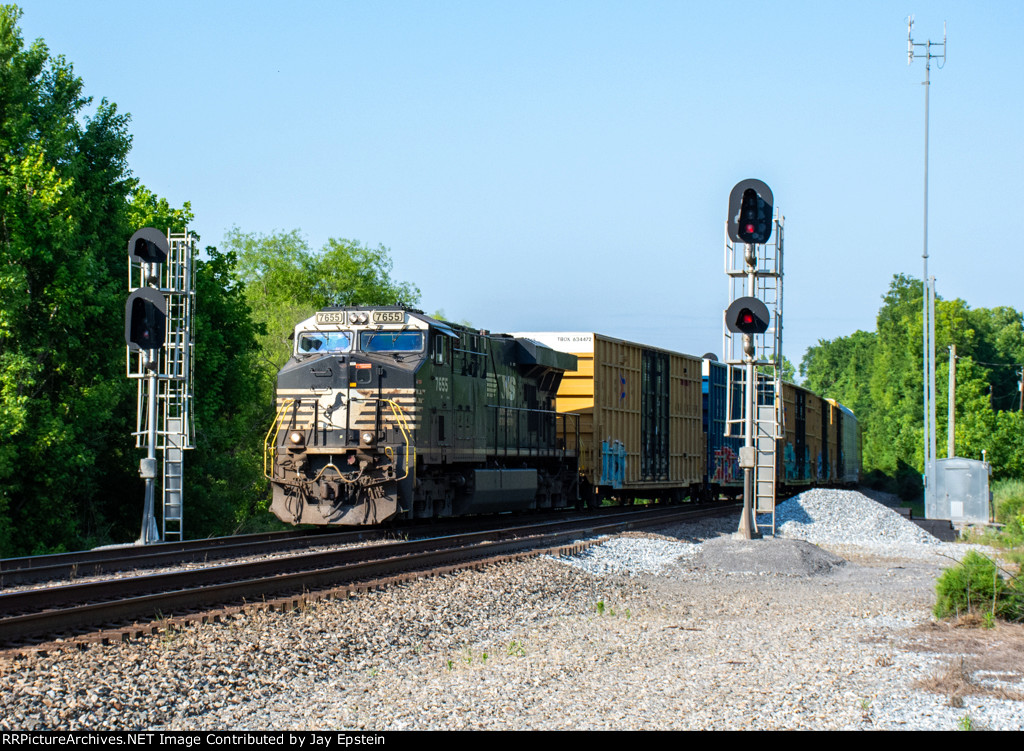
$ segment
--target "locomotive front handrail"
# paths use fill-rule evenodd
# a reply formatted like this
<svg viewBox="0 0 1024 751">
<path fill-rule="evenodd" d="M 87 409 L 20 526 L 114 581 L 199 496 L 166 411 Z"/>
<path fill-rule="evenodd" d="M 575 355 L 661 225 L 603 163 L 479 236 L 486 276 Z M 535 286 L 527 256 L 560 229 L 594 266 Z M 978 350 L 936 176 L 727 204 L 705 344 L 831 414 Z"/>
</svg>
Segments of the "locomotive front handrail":
<svg viewBox="0 0 1024 751">
<path fill-rule="evenodd" d="M 404 445 L 405 474 L 398 480 L 404 480 L 408 476 L 416 455 L 412 437 L 412 428 L 402 405 L 392 399 L 382 398 L 369 398 L 358 401 L 375 402 L 375 432 L 379 433 L 384 425 L 381 415 L 381 405 L 387 405 L 394 418 L 394 424 L 401 435 Z M 264 439 L 264 477 L 269 480 L 275 480 L 274 469 L 276 465 L 278 441 L 289 409 L 302 404 L 303 399 L 287 398 L 282 401 Z M 350 447 L 348 429 L 335 428 L 332 424 L 318 416 L 312 429 L 315 434 L 322 429 L 335 430 L 341 435 L 343 447 Z M 329 462 L 318 474 L 316 480 L 327 469 L 334 469 L 343 481 L 350 482 L 340 470 Z M 391 446 L 384 446 L 385 452 L 394 462 L 395 455 Z"/>
<path fill-rule="evenodd" d="M 393 400 L 380 400 L 389 405 L 395 417 L 395 422 L 399 429 L 402 433 L 405 440 L 405 473 L 401 478 L 397 478 L 399 481 L 407 478 L 410 471 L 409 455 L 412 444 L 408 423 L 403 409 L 400 404 Z M 415 464 L 415 447 L 412 447 L 412 453 L 413 461 Z M 385 447 L 385 453 L 386 455 L 389 447 Z"/>
<path fill-rule="evenodd" d="M 278 410 L 265 438 L 264 445 L 264 475 L 266 479 L 273 480 L 273 471 L 276 461 L 276 451 L 277 437 L 280 432 L 281 422 L 285 411 L 295 403 L 296 399 L 284 399 Z"/>
</svg>

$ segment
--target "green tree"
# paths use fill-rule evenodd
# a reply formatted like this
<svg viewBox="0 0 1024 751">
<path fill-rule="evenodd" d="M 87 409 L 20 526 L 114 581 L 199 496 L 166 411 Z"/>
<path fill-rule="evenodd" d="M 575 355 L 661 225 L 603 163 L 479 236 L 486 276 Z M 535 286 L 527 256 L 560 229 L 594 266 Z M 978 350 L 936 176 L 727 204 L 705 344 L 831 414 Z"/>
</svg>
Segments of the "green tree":
<svg viewBox="0 0 1024 751">
<path fill-rule="evenodd" d="M 244 296 L 244 288 L 235 273 L 236 257 L 233 252 L 222 252 L 207 246 L 205 257 L 196 263 L 195 365 L 195 450 L 186 455 L 186 523 L 191 536 L 228 534 L 261 509 L 266 497 L 266 485 L 262 473 L 262 439 L 273 413 L 273 404 L 262 399 L 261 382 L 252 375 L 259 372 L 259 338 L 263 329 L 254 322 Z"/>
<path fill-rule="evenodd" d="M 117 343 L 123 305 L 111 275 L 110 253 L 124 242 L 122 233 L 111 233 L 123 223 L 124 214 L 118 210 L 130 188 L 125 160 L 131 143 L 126 128 L 127 119 L 105 100 L 89 115 L 81 81 L 62 57 L 52 58 L 41 40 L 26 48 L 17 25 L 21 12 L 15 6 L 1 6 L 0 15 L 0 434 L 0 552 L 27 552 L 26 548 L 47 549 L 94 531 L 101 522 L 97 508 L 82 502 L 98 490 L 93 465 L 106 449 L 122 383 L 112 381 L 111 347 L 94 343 L 102 335 Z"/>
<path fill-rule="evenodd" d="M 128 493 L 139 479 L 129 436 L 128 405 L 135 406 L 130 385 L 124 377 L 123 315 L 126 290 L 125 253 L 132 222 L 162 205 L 131 177 L 126 162 L 131 143 L 127 117 L 105 99 L 95 106 L 83 92 L 83 84 L 64 57 L 52 56 L 42 40 L 26 45 L 17 26 L 22 12 L 13 5 L 0 6 L 0 555 L 42 552 L 106 539 L 121 525 Z M 137 532 L 139 514 L 132 525 Z"/>
<path fill-rule="evenodd" d="M 875 354 L 876 334 L 872 332 L 857 331 L 847 337 L 841 337 L 831 341 L 820 340 L 818 345 L 808 349 L 801 363 L 800 372 L 804 379 L 803 385 L 817 394 L 837 400 L 859 415 L 870 411 L 865 409 L 870 399 L 868 387 Z"/>
<path fill-rule="evenodd" d="M 255 321 L 266 328 L 260 342 L 267 374 L 275 374 L 291 354 L 290 337 L 296 324 L 319 309 L 330 306 L 359 305 L 416 305 L 419 300 L 419 290 L 414 284 L 393 281 L 390 251 L 386 247 L 366 248 L 357 241 L 330 239 L 317 253 L 311 249 L 299 230 L 262 235 L 243 232 L 236 227 L 227 234 L 223 246 L 237 255 L 239 275 L 245 286 L 245 297 Z"/>
<path fill-rule="evenodd" d="M 991 369 L 992 407 L 998 410 L 1019 410 L 1021 406 L 1018 378 L 1024 365 L 1024 321 L 1021 312 L 1008 307 L 999 307 L 991 309 L 978 309 L 969 311 L 970 322 L 978 336 L 978 344 L 974 354 L 976 359 Z"/>
<path fill-rule="evenodd" d="M 800 366 L 806 387 L 849 406 L 858 417 L 864 433 L 864 468 L 902 479 L 906 487 L 920 487 L 919 475 L 923 471 L 922 358 L 922 282 L 898 274 L 892 282 L 877 316 L 877 332 L 859 332 L 809 348 Z M 1012 399 L 997 400 L 997 394 L 1011 394 L 1016 385 L 1011 375 L 1024 355 L 1024 339 L 1020 313 L 1010 308 L 971 310 L 963 300 L 936 300 L 936 378 L 937 448 L 941 451 L 946 442 L 949 364 L 943 355 L 951 344 L 957 346 L 956 434 L 957 456 L 980 459 L 985 449 L 996 477 L 1013 476 L 1024 468 L 1024 439 L 1020 438 L 1021 412 L 1008 412 Z"/>
</svg>

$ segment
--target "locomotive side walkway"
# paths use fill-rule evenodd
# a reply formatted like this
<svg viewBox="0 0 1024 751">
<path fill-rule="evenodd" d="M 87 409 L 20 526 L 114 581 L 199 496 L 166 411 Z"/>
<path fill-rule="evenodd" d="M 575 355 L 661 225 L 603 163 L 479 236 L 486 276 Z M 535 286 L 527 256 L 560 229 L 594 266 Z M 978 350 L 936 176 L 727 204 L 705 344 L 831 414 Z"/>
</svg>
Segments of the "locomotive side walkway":
<svg viewBox="0 0 1024 751">
<path fill-rule="evenodd" d="M 0 663 L 0 728 L 331 729 L 708 729 L 857 728 L 956 729 L 968 718 L 973 727 L 1020 729 L 1024 724 L 1020 627 L 953 633 L 931 624 L 935 576 L 960 547 L 907 539 L 868 520 L 877 503 L 848 491 L 833 497 L 809 496 L 787 531 L 793 537 L 749 543 L 730 540 L 735 520 L 618 536 L 584 556 L 511 563 L 371 592 L 350 600 L 321 602 L 292 613 L 262 612 L 110 646 Z M 818 508 L 845 509 L 865 528 L 842 544 L 794 540 L 813 536 Z M 945 694 L 916 687 L 927 681 Z"/>
</svg>

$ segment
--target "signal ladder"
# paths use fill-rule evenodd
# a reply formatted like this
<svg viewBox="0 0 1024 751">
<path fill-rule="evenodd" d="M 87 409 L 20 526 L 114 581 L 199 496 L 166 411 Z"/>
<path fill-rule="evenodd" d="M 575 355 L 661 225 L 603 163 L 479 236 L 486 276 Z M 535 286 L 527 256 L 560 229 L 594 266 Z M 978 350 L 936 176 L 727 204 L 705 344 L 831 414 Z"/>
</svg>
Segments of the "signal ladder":
<svg viewBox="0 0 1024 751">
<path fill-rule="evenodd" d="M 725 237 L 725 270 L 728 281 L 730 304 L 739 297 L 754 296 L 763 301 L 771 313 L 769 327 L 764 335 L 754 336 L 757 390 L 754 424 L 754 441 L 756 452 L 754 484 L 754 514 L 771 514 L 771 534 L 775 534 L 776 466 L 779 443 L 785 434 L 785 416 L 782 397 L 783 271 L 784 217 L 776 210 L 773 242 L 757 246 L 753 291 L 749 287 L 750 272 L 745 260 L 745 245 L 731 242 L 727 231 Z M 742 334 L 733 333 L 723 324 L 724 341 L 723 351 L 728 368 L 727 398 L 727 435 L 743 435 L 746 405 L 735 411 L 731 403 L 734 393 L 745 394 L 746 381 Z M 728 419 L 732 414 L 738 414 L 738 418 Z"/>
</svg>

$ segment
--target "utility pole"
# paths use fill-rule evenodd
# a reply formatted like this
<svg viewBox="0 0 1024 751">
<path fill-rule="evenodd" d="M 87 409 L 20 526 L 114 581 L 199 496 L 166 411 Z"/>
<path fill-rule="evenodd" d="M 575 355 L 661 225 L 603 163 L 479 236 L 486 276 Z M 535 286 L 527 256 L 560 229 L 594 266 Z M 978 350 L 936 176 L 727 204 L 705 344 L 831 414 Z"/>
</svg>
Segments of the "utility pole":
<svg viewBox="0 0 1024 751">
<path fill-rule="evenodd" d="M 942 43 L 933 43 L 930 39 L 924 43 L 914 43 L 912 36 L 913 16 L 908 18 L 908 66 L 918 56 L 926 59 L 925 100 L 924 198 L 923 243 L 923 380 L 924 446 L 924 480 L 926 517 L 934 518 L 931 513 L 934 482 L 935 440 L 935 359 L 934 324 L 934 280 L 929 278 L 928 271 L 928 180 L 930 68 L 932 59 L 941 60 L 940 68 L 944 66 L 946 55 L 946 38 L 945 23 Z"/>
<path fill-rule="evenodd" d="M 956 377 L 956 344 L 950 346 L 949 363 L 948 413 L 948 417 L 947 458 L 955 458 L 955 399 Z"/>
</svg>

